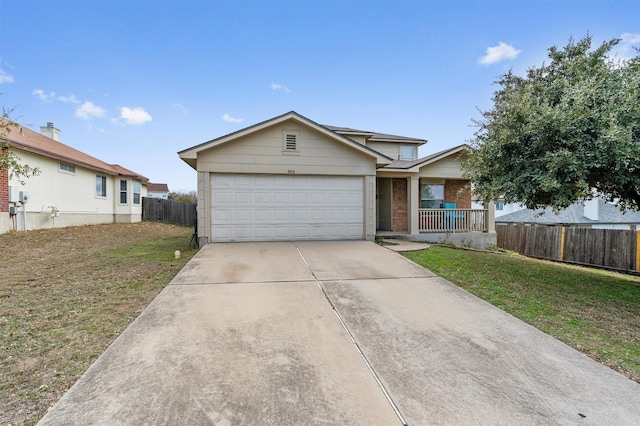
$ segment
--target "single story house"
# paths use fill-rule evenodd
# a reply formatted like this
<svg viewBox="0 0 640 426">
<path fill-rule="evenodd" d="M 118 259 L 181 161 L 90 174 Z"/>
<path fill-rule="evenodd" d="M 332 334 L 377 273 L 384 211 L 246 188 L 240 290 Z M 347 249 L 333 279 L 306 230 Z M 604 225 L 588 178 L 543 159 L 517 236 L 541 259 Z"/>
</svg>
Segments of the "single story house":
<svg viewBox="0 0 640 426">
<path fill-rule="evenodd" d="M 466 156 L 467 147 L 462 145 L 418 159 L 418 149 L 427 140 L 319 124 L 293 111 L 181 151 L 179 157 L 196 170 L 198 175 L 198 233 L 201 243 L 243 241 L 374 239 L 378 235 L 421 241 L 465 243 L 480 247 L 496 243 L 492 209 L 471 209 L 471 197 L 459 166 Z"/>
<path fill-rule="evenodd" d="M 75 149 L 60 142 L 60 130 L 54 127 L 53 123 L 47 123 L 38 133 L 19 125 L 10 127 L 9 133 L 1 136 L 7 143 L 9 150 L 17 155 L 22 163 L 40 169 L 40 174 L 24 180 L 24 185 L 12 176 L 10 171 L 0 172 L 0 233 L 16 230 L 30 230 L 46 228 L 108 223 L 127 223 L 141 221 L 142 207 L 141 199 L 147 195 L 146 185 L 149 179 L 117 164 L 109 164 Z"/>
<path fill-rule="evenodd" d="M 540 225 L 559 225 L 600 229 L 640 230 L 640 212 L 634 211 L 623 212 L 616 206 L 597 198 L 581 203 L 576 203 L 556 213 L 549 207 L 544 209 L 532 210 L 525 208 L 495 218 L 497 225 L 517 224 Z"/>
<path fill-rule="evenodd" d="M 147 198 L 164 199 L 168 199 L 169 190 L 167 183 L 147 183 Z"/>
</svg>

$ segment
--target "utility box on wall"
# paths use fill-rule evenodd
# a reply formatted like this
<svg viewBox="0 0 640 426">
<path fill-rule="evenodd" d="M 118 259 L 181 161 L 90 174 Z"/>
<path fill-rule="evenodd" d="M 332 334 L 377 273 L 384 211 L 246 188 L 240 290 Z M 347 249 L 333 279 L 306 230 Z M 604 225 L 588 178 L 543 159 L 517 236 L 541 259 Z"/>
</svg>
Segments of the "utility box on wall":
<svg viewBox="0 0 640 426">
<path fill-rule="evenodd" d="M 9 186 L 9 203 L 16 203 L 20 201 L 20 191 L 18 186 Z"/>
</svg>

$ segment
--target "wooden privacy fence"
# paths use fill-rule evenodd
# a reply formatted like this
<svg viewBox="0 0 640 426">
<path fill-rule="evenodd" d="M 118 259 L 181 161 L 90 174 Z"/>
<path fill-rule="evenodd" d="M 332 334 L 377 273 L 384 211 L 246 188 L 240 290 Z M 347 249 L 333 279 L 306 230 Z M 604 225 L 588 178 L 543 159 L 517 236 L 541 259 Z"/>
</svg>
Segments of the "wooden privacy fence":
<svg viewBox="0 0 640 426">
<path fill-rule="evenodd" d="M 143 197 L 142 200 L 142 221 L 156 221 L 187 226 L 193 226 L 196 216 L 196 204 L 177 201 Z"/>
<path fill-rule="evenodd" d="M 597 266 L 618 270 L 640 272 L 640 231 L 584 228 L 560 226 L 532 225 L 514 224 L 515 225 L 496 224 L 497 245 L 502 248 L 514 251 L 527 256 L 587 265 Z"/>
</svg>

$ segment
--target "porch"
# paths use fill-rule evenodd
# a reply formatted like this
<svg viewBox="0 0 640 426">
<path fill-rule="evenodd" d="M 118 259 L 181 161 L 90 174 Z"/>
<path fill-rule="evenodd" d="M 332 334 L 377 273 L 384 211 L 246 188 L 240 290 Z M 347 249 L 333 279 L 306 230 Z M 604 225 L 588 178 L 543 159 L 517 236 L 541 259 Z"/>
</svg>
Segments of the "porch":
<svg viewBox="0 0 640 426">
<path fill-rule="evenodd" d="M 446 209 L 418 209 L 418 229 L 420 233 L 447 232 L 453 233 L 468 232 L 489 232 L 489 209 L 474 209 L 448 208 Z"/>
</svg>

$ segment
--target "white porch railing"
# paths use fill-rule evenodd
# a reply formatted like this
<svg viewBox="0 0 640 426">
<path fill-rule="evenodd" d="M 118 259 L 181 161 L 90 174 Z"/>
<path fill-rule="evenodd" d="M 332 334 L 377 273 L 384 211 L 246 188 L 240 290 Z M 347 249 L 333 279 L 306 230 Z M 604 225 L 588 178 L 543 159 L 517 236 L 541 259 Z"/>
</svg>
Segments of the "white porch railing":
<svg viewBox="0 0 640 426">
<path fill-rule="evenodd" d="M 419 230 L 421 233 L 434 232 L 487 232 L 487 220 L 488 210 L 484 209 L 418 209 Z"/>
</svg>

